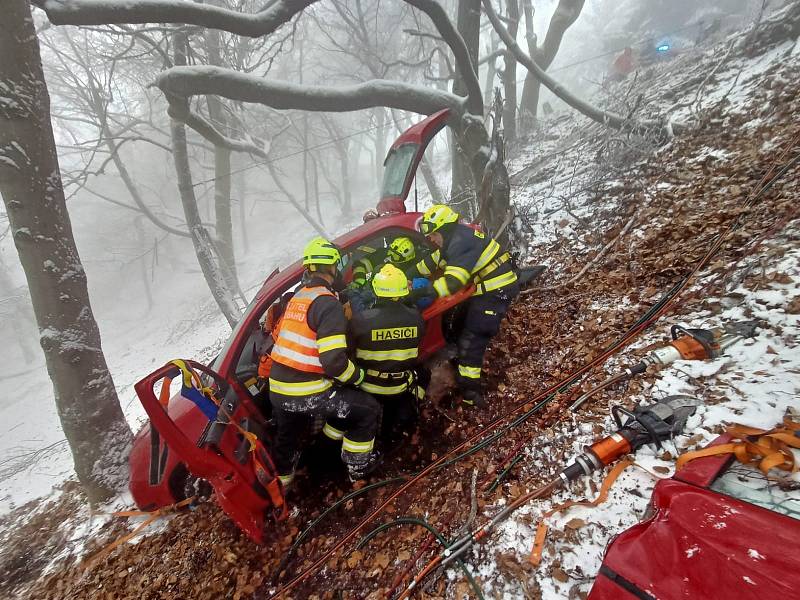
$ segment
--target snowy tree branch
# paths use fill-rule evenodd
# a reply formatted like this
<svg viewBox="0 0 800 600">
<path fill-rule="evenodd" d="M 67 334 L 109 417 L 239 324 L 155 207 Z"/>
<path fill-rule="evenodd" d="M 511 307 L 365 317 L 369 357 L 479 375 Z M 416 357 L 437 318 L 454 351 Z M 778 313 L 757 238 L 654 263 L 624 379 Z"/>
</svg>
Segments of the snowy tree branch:
<svg viewBox="0 0 800 600">
<path fill-rule="evenodd" d="M 169 105 L 168 113 L 172 118 L 182 122 L 216 146 L 226 148 L 232 151 L 248 153 L 263 158 L 268 157 L 263 144 L 248 142 L 244 140 L 236 139 L 224 135 L 207 120 L 190 109 L 186 97 L 170 95 L 165 92 Z"/>
<path fill-rule="evenodd" d="M 329 112 L 347 112 L 383 106 L 428 115 L 447 107 L 458 114 L 464 113 L 464 99 L 449 92 L 387 80 L 373 80 L 362 84 L 337 87 L 302 85 L 281 81 L 273 81 L 223 68 L 210 66 L 191 66 L 168 69 L 160 74 L 155 83 L 167 96 L 187 97 L 204 94 L 212 94 L 243 102 L 262 104 L 280 110 L 290 109 Z"/>
<path fill-rule="evenodd" d="M 57 25 L 89 25 L 166 23 L 185 24 L 222 30 L 248 37 L 260 37 L 272 33 L 317 0 L 277 0 L 266 9 L 254 14 L 250 14 L 211 5 L 179 0 L 128 0 L 124 1 L 98 0 L 32 0 L 32 4 L 44 10 L 51 22 Z"/>
<path fill-rule="evenodd" d="M 430 18 L 444 42 L 449 46 L 454 55 L 457 69 L 463 80 L 467 90 L 467 108 L 472 114 L 483 115 L 483 98 L 482 91 L 475 66 L 472 64 L 466 44 L 441 5 L 436 0 L 404 0 L 409 4 L 423 12 Z"/>
<path fill-rule="evenodd" d="M 665 124 L 660 121 L 646 121 L 632 122 L 618 114 L 604 110 L 579 98 L 571 93 L 561 84 L 541 69 L 533 59 L 522 50 L 503 25 L 494 9 L 490 0 L 482 0 L 485 13 L 503 42 L 520 63 L 559 98 L 582 114 L 593 120 L 616 129 L 624 128 L 639 129 L 653 129 L 664 130 Z M 673 122 L 672 127 L 675 132 L 684 127 Z"/>
</svg>

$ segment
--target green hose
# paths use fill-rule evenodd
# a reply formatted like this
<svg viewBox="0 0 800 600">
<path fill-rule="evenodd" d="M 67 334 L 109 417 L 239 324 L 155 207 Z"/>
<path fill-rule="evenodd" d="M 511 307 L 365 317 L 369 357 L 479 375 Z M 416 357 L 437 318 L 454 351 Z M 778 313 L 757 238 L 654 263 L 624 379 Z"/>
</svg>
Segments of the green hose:
<svg viewBox="0 0 800 600">
<path fill-rule="evenodd" d="M 402 482 L 407 479 L 404 477 L 396 477 L 384 480 L 368 485 L 345 496 L 329 506 L 299 534 L 275 571 L 272 577 L 273 582 L 277 581 L 279 575 L 288 564 L 293 557 L 298 548 L 306 538 L 313 528 L 320 522 L 330 513 L 342 504 L 369 491 L 397 482 Z"/>
<path fill-rule="evenodd" d="M 524 455 L 521 453 L 516 456 L 506 468 L 497 476 L 491 486 L 486 490 L 486 494 L 490 494 L 498 487 L 502 480 L 511 470 L 517 463 L 524 459 Z"/>
<path fill-rule="evenodd" d="M 450 543 L 441 535 L 439 531 L 425 520 L 411 517 L 400 517 L 391 522 L 385 523 L 377 527 L 368 533 L 356 544 L 355 549 L 361 549 L 375 537 L 384 531 L 392 527 L 407 524 L 413 524 L 423 527 L 436 537 L 437 541 L 446 549 Z M 456 559 L 456 563 L 462 570 L 470 586 L 479 600 L 485 600 L 481 589 L 464 563 L 461 559 Z"/>
</svg>

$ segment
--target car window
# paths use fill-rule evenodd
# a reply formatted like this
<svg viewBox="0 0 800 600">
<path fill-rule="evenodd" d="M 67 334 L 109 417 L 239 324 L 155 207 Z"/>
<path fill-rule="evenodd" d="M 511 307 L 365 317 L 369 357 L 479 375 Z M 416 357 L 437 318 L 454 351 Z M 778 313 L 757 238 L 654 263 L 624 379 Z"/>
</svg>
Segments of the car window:
<svg viewBox="0 0 800 600">
<path fill-rule="evenodd" d="M 392 150 L 386 160 L 384 175 L 382 186 L 381 197 L 394 196 L 398 196 L 402 194 L 404 185 L 410 166 L 419 147 L 419 144 L 405 144 Z"/>
</svg>

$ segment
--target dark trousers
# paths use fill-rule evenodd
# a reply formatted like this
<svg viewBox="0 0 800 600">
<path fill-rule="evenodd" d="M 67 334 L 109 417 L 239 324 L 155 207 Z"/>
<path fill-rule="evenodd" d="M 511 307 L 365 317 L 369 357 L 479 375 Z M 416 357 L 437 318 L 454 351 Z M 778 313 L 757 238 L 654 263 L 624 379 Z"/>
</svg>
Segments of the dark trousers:
<svg viewBox="0 0 800 600">
<path fill-rule="evenodd" d="M 410 429 L 415 425 L 418 415 L 418 400 L 411 390 L 399 394 L 391 395 L 376 395 L 376 399 L 382 404 L 382 415 L 380 433 L 382 439 L 386 441 L 397 439 L 402 432 Z"/>
<path fill-rule="evenodd" d="M 479 390 L 481 386 L 481 369 L 486 350 L 491 340 L 499 331 L 501 322 L 507 313 L 511 303 L 519 292 L 519 286 L 515 284 L 505 288 L 470 298 L 467 305 L 467 312 L 462 330 L 458 340 L 458 373 L 457 378 L 459 385 L 462 389 L 474 389 Z"/>
<path fill-rule="evenodd" d="M 368 442 L 374 440 L 376 434 L 380 412 L 380 406 L 374 398 L 365 392 L 351 388 L 333 388 L 321 402 L 318 397 L 311 401 L 305 397 L 290 397 L 277 394 L 270 395 L 276 432 L 274 440 L 273 455 L 279 474 L 288 475 L 293 471 L 300 454 L 303 440 L 316 417 L 320 417 L 342 433 L 344 437 L 353 442 Z"/>
</svg>

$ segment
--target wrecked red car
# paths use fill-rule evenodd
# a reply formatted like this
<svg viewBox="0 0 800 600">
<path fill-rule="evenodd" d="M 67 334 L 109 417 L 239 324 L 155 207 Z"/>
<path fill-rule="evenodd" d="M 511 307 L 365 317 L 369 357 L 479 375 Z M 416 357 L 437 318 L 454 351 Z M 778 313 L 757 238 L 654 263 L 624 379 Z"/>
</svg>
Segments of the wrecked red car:
<svg viewBox="0 0 800 600">
<path fill-rule="evenodd" d="M 778 497 L 779 485 L 766 479 L 758 470 L 736 463 L 732 453 L 695 459 L 677 471 L 675 475 L 656 484 L 645 519 L 617 536 L 609 546 L 588 598 L 592 600 L 735 598 L 739 599 L 796 598 L 800 592 L 800 502 L 795 489 Z M 728 443 L 731 437 L 726 434 L 714 441 L 713 445 Z"/>
<path fill-rule="evenodd" d="M 268 310 L 286 292 L 298 286 L 304 269 L 299 261 L 283 270 L 272 273 L 255 296 L 217 358 L 208 366 L 186 360 L 184 371 L 174 364 L 168 364 L 138 382 L 134 388 L 149 417 L 149 423 L 136 436 L 130 459 L 130 489 L 137 505 L 146 511 L 173 504 L 189 496 L 186 485 L 199 478 L 208 481 L 214 488 L 218 502 L 237 524 L 257 542 L 262 540 L 266 517 L 273 511 L 280 517 L 285 510 L 281 488 L 277 483 L 269 454 L 268 426 L 256 403 L 259 390 L 255 387 L 259 357 L 268 350 L 271 338 L 260 325 Z M 345 280 L 350 276 L 349 266 L 362 255 L 361 246 L 381 247 L 397 235 L 410 236 L 420 247 L 430 244 L 415 228 L 421 213 L 405 211 L 404 201 L 410 190 L 418 163 L 432 137 L 444 127 L 449 111 L 444 110 L 407 129 L 394 143 L 387 156 L 378 215 L 335 241 L 342 251 Z M 424 361 L 446 345 L 442 316 L 473 293 L 471 286 L 448 298 L 437 300 L 422 313 L 428 325 L 419 356 Z M 219 413 L 205 414 L 190 397 L 198 390 L 212 390 L 219 402 Z M 182 383 L 180 392 L 169 389 L 172 380 Z"/>
</svg>

